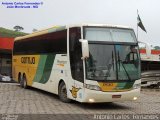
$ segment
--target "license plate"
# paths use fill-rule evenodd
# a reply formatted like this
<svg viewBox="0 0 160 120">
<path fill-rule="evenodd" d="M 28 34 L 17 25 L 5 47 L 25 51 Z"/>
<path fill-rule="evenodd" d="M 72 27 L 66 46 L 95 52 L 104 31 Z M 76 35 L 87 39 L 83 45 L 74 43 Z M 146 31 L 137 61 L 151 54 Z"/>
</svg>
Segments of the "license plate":
<svg viewBox="0 0 160 120">
<path fill-rule="evenodd" d="M 121 95 L 112 95 L 112 98 L 121 98 Z"/>
</svg>

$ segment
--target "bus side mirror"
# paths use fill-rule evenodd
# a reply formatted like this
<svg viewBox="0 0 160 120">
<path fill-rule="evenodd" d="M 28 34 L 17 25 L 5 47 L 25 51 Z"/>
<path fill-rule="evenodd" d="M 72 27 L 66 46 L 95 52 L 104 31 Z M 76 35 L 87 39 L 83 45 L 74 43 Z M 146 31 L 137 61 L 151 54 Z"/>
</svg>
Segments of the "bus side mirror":
<svg viewBox="0 0 160 120">
<path fill-rule="evenodd" d="M 88 40 L 82 39 L 78 40 L 81 42 L 82 50 L 82 59 L 88 58 L 89 56 L 89 51 Z"/>
</svg>

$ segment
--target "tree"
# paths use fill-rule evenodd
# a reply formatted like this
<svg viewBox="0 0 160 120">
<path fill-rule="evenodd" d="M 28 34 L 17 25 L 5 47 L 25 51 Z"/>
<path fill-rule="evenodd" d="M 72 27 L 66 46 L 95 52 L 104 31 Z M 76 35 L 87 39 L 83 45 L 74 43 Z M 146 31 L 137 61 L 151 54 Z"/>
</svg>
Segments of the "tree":
<svg viewBox="0 0 160 120">
<path fill-rule="evenodd" d="M 154 49 L 156 50 L 160 50 L 160 46 L 155 46 Z"/>
<path fill-rule="evenodd" d="M 24 30 L 24 28 L 20 26 L 17 25 L 12 28 L 15 29 L 15 31 L 19 31 Z"/>
</svg>

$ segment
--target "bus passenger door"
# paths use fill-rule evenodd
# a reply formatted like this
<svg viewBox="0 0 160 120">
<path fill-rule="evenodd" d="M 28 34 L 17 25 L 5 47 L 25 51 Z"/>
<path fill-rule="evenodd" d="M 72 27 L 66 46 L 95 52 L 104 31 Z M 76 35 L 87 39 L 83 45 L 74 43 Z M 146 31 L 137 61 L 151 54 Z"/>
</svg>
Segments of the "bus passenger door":
<svg viewBox="0 0 160 120">
<path fill-rule="evenodd" d="M 69 87 L 71 87 L 70 89 L 71 95 L 75 100 L 80 101 L 83 99 L 83 87 L 84 79 L 83 64 L 83 60 L 81 59 L 82 55 L 82 51 L 81 44 L 79 41 L 80 38 L 81 40 L 81 31 L 80 27 L 73 27 L 75 28 L 70 28 L 69 33 L 70 33 L 69 40 L 70 38 L 69 43 L 69 47 L 70 63 L 71 73 L 71 77 L 73 81 L 73 84 Z"/>
</svg>

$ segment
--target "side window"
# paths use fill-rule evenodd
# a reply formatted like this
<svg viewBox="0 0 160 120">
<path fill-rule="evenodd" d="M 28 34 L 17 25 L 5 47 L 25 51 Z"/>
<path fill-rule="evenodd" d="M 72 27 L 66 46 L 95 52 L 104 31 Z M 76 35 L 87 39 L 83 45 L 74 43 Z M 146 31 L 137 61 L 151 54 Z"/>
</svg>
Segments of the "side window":
<svg viewBox="0 0 160 120">
<path fill-rule="evenodd" d="M 81 58 L 82 57 L 82 53 L 81 42 L 80 44 L 79 39 L 81 39 L 81 29 L 78 27 L 73 27 L 75 28 L 70 28 L 69 31 L 69 44 L 70 60 L 71 70 L 72 78 L 78 81 L 82 82 L 84 81 L 83 78 L 84 80 L 83 73 L 83 62 Z"/>
<path fill-rule="evenodd" d="M 65 30 L 49 33 L 42 35 L 37 36 L 18 41 L 15 41 L 14 46 L 14 54 L 36 54 L 51 53 L 62 54 L 66 54 L 67 52 L 67 31 L 65 28 Z"/>
</svg>

